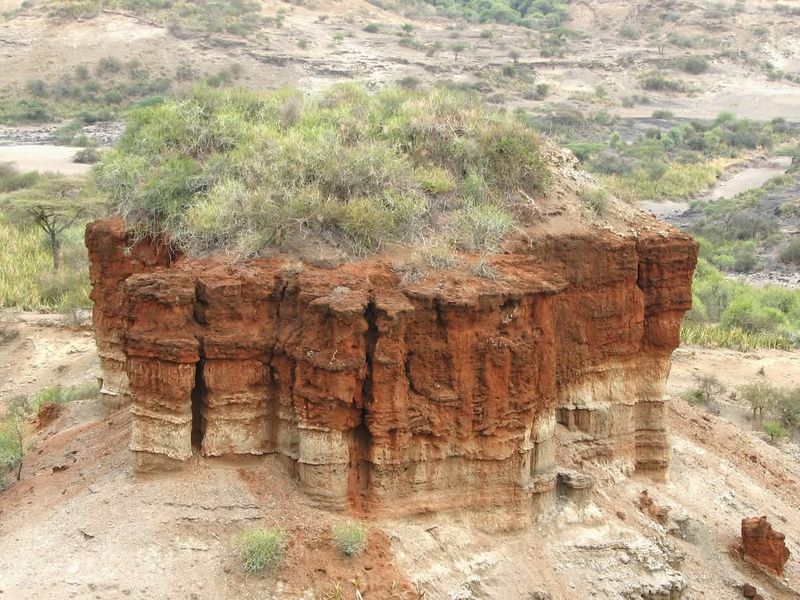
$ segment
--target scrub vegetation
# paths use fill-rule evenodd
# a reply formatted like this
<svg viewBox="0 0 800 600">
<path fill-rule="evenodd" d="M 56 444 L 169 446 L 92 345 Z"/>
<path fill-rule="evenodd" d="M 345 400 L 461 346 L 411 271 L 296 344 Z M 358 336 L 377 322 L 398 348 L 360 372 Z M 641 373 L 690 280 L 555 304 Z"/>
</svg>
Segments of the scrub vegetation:
<svg viewBox="0 0 800 600">
<path fill-rule="evenodd" d="M 701 257 L 694 275 L 693 286 L 693 308 L 686 316 L 682 332 L 682 340 L 687 343 L 715 347 L 724 347 L 747 351 L 762 348 L 792 349 L 798 344 L 800 327 L 800 291 L 773 286 L 758 288 L 728 278 L 707 260 Z"/>
<path fill-rule="evenodd" d="M 416 244 L 433 238 L 467 251 L 489 251 L 533 210 L 533 198 L 545 190 L 551 177 L 542 153 L 543 143 L 537 133 L 511 115 L 485 106 L 473 96 L 442 88 L 419 91 L 389 87 L 373 95 L 357 84 L 342 84 L 310 99 L 293 90 L 266 93 L 236 89 L 222 90 L 200 85 L 184 97 L 132 111 L 122 142 L 95 167 L 97 184 L 112 200 L 113 207 L 141 236 L 167 233 L 174 244 L 193 253 L 225 252 L 244 257 L 260 254 L 269 247 L 280 247 L 298 236 L 315 235 L 343 248 L 353 256 L 364 256 L 392 243 Z"/>
<path fill-rule="evenodd" d="M 766 124 L 746 119 L 739 119 L 730 113 L 721 113 L 713 122 L 687 121 L 668 128 L 653 127 L 628 142 L 614 131 L 606 142 L 574 142 L 568 145 L 581 159 L 586 169 L 601 176 L 604 183 L 612 193 L 627 201 L 677 199 L 690 197 L 707 189 L 720 176 L 728 160 L 739 156 L 742 152 L 760 149 L 768 150 L 778 142 L 789 139 L 794 134 L 783 119 L 776 119 Z"/>
</svg>

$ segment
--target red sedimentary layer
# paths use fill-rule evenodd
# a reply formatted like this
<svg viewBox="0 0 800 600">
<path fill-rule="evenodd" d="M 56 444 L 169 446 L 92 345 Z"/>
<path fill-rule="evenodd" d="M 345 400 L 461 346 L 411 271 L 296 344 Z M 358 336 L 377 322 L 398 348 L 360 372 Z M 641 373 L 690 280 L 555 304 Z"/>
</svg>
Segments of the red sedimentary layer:
<svg viewBox="0 0 800 600">
<path fill-rule="evenodd" d="M 770 571 L 778 575 L 782 575 L 785 563 L 789 560 L 790 553 L 785 544 L 785 536 L 781 533 L 773 530 L 766 517 L 756 517 L 744 518 L 741 523 L 742 549 L 745 557 L 763 566 Z"/>
<path fill-rule="evenodd" d="M 102 366 L 123 360 L 133 400 L 132 449 L 141 468 L 181 462 L 193 454 L 281 453 L 305 490 L 326 505 L 358 511 L 404 513 L 451 509 L 496 507 L 527 516 L 552 499 L 555 483 L 553 431 L 557 422 L 582 432 L 587 456 L 619 461 L 633 469 L 660 470 L 667 466 L 668 449 L 664 421 L 664 385 L 683 314 L 690 306 L 690 285 L 697 247 L 686 235 L 661 228 L 643 228 L 634 236 L 597 230 L 539 237 L 491 260 L 497 280 L 442 272 L 412 285 L 401 285 L 398 276 L 380 259 L 322 269 L 278 257 L 233 265 L 218 259 L 171 258 L 151 243 L 130 245 L 120 222 L 105 219 L 87 227 L 99 350 L 113 350 Z"/>
</svg>

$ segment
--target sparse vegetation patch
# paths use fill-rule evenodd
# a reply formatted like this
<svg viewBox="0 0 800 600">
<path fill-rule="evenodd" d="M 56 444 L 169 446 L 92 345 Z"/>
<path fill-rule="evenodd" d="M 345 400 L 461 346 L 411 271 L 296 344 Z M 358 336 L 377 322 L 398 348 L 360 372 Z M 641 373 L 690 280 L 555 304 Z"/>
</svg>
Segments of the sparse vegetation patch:
<svg viewBox="0 0 800 600">
<path fill-rule="evenodd" d="M 335 525 L 333 531 L 334 541 L 341 552 L 348 556 L 352 556 L 361 552 L 366 545 L 366 528 L 360 523 L 352 521 Z"/>
<path fill-rule="evenodd" d="M 260 573 L 273 571 L 281 561 L 285 552 L 285 534 L 279 529 L 272 528 L 270 529 L 255 529 L 240 534 L 234 541 L 235 549 L 244 569 L 248 573 Z"/>
</svg>

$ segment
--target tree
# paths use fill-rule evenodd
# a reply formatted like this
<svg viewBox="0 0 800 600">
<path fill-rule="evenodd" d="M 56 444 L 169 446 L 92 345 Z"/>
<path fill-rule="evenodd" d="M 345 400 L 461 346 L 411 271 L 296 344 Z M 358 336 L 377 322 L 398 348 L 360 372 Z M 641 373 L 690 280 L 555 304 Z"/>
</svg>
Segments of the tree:
<svg viewBox="0 0 800 600">
<path fill-rule="evenodd" d="M 751 408 L 754 419 L 763 420 L 764 411 L 776 406 L 778 397 L 780 394 L 776 388 L 765 382 L 757 382 L 741 386 L 738 390 L 739 397 L 746 402 Z"/>
<path fill-rule="evenodd" d="M 518 64 L 521 54 L 518 50 L 512 50 L 509 54 L 509 56 L 513 61 L 514 64 Z"/>
<path fill-rule="evenodd" d="M 781 424 L 776 421 L 767 421 L 763 423 L 763 429 L 770 437 L 772 443 L 786 436 L 787 432 Z"/>
<path fill-rule="evenodd" d="M 454 60 L 457 61 L 459 54 L 463 52 L 468 46 L 463 42 L 457 42 L 450 45 L 450 49 L 454 52 Z"/>
<path fill-rule="evenodd" d="M 15 469 L 16 480 L 20 481 L 26 447 L 25 441 L 26 435 L 26 428 L 23 411 L 19 405 L 13 401 L 7 414 L 0 423 L 0 483 L 6 471 Z"/>
<path fill-rule="evenodd" d="M 800 424 L 800 390 L 790 391 L 787 390 L 777 394 L 775 401 L 775 412 L 781 423 L 786 429 L 793 440 L 795 430 Z"/>
<path fill-rule="evenodd" d="M 713 401 L 717 395 L 722 393 L 726 390 L 724 386 L 715 375 L 697 375 L 695 378 L 698 390 L 701 394 L 706 403 Z"/>
<path fill-rule="evenodd" d="M 15 214 L 22 220 L 30 222 L 41 228 L 46 235 L 52 256 L 53 271 L 59 271 L 61 238 L 63 232 L 81 220 L 97 215 L 101 204 L 95 195 L 89 190 L 85 180 L 54 175 L 43 178 L 34 186 L 6 195 L 3 205 L 11 214 Z"/>
</svg>

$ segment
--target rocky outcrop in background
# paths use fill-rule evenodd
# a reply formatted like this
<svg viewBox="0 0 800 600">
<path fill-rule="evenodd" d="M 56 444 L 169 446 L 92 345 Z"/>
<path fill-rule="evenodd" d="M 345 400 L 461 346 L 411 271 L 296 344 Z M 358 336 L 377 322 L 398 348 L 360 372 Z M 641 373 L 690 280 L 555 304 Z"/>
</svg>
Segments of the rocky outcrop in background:
<svg viewBox="0 0 800 600">
<path fill-rule="evenodd" d="M 753 561 L 777 575 L 783 575 L 784 566 L 789 559 L 790 553 L 785 544 L 785 538 L 783 534 L 774 530 L 765 516 L 755 517 L 744 518 L 741 523 L 742 551 L 746 559 Z"/>
</svg>

